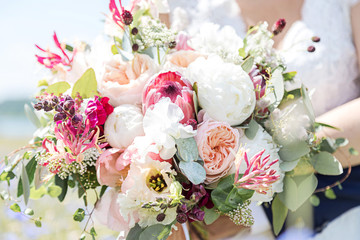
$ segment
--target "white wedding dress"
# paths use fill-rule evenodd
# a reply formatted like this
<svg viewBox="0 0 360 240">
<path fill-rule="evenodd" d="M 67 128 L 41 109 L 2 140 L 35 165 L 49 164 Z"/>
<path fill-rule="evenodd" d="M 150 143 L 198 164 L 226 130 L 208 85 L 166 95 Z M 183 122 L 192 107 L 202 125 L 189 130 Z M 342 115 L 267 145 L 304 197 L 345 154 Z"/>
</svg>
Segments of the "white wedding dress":
<svg viewBox="0 0 360 240">
<path fill-rule="evenodd" d="M 359 74 L 356 52 L 353 41 L 350 14 L 351 7 L 360 0 L 304 0 L 302 11 L 302 19 L 287 27 L 290 28 L 284 37 L 280 50 L 288 66 L 287 71 L 297 71 L 297 76 L 310 90 L 314 90 L 312 102 L 317 116 L 360 96 L 360 88 L 356 80 Z M 242 38 L 246 33 L 246 26 L 241 17 L 241 10 L 235 0 L 169 0 L 171 12 L 170 19 L 172 27 L 179 31 L 184 30 L 192 34 L 197 33 L 204 23 L 211 22 L 224 26 L 231 25 Z M 272 239 L 270 224 L 261 208 L 254 207 L 255 225 L 250 236 L 237 235 L 231 239 Z M 346 226 L 352 218 L 360 220 L 359 216 L 350 213 L 347 217 L 348 221 L 342 219 L 337 227 L 344 230 L 338 231 L 338 236 L 332 231 L 332 240 L 347 237 Z M 314 44 L 316 51 L 312 53 L 307 52 L 307 47 Z M 314 35 L 321 38 L 321 42 L 313 43 L 311 39 Z M 324 239 L 320 235 L 317 239 Z M 347 239 L 353 239 L 350 235 Z"/>
</svg>

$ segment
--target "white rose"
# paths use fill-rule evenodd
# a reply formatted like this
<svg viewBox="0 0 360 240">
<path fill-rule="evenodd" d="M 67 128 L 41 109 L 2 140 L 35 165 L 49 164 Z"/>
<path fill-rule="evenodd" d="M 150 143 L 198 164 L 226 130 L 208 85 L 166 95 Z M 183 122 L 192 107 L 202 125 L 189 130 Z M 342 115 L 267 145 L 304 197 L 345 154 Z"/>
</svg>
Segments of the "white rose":
<svg viewBox="0 0 360 240">
<path fill-rule="evenodd" d="M 140 108 L 133 105 L 128 104 L 124 104 L 119 106 L 114 109 L 113 113 L 109 115 L 105 123 L 104 131 L 107 141 L 110 145 L 112 147 L 120 149 L 124 149 L 128 147 L 133 141 L 135 137 L 139 136 L 144 135 L 143 124 L 143 117 L 142 112 Z"/>
<path fill-rule="evenodd" d="M 240 66 L 230 63 L 225 63 L 219 56 L 211 56 L 206 59 L 200 57 L 190 64 L 188 68 L 187 77 L 192 83 L 197 82 L 199 104 L 209 115 L 214 120 L 222 122 L 226 122 L 233 126 L 241 124 L 245 120 L 252 114 L 256 103 L 256 99 L 253 84 L 249 76 Z"/>
<path fill-rule="evenodd" d="M 283 191 L 283 183 L 284 173 L 280 167 L 281 160 L 278 154 L 279 149 L 278 149 L 276 144 L 273 141 L 272 137 L 260 126 L 254 138 L 252 140 L 248 139 L 245 134 L 242 134 L 240 138 L 240 145 L 246 149 L 249 160 L 255 155 L 261 151 L 265 149 L 263 156 L 263 158 L 268 155 L 270 155 L 270 159 L 269 164 L 277 159 L 280 160 L 269 168 L 276 171 L 276 175 L 280 175 L 280 179 L 273 184 L 271 190 L 266 193 L 268 194 L 260 194 L 255 192 L 251 200 L 254 201 L 264 202 L 268 202 L 272 200 L 272 196 L 277 192 L 278 193 Z M 244 173 L 247 167 L 246 161 L 242 161 L 240 167 L 240 173 Z M 239 131 L 243 131 L 242 129 L 238 128 Z"/>
</svg>

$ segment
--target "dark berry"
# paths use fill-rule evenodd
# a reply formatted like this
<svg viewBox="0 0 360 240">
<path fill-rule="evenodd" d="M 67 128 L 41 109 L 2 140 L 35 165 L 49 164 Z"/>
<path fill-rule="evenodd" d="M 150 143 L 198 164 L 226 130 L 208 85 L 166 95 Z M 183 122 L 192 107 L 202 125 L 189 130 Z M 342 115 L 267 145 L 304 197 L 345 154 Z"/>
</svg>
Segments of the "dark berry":
<svg viewBox="0 0 360 240">
<path fill-rule="evenodd" d="M 73 106 L 75 103 L 73 100 L 67 100 L 64 104 L 63 108 L 64 108 L 65 111 L 69 111 Z"/>
<path fill-rule="evenodd" d="M 173 41 L 169 43 L 169 48 L 172 49 L 176 47 L 176 41 Z"/>
<path fill-rule="evenodd" d="M 320 42 L 320 37 L 314 36 L 313 38 L 312 36 L 312 41 L 315 42 Z"/>
<path fill-rule="evenodd" d="M 65 113 L 56 113 L 54 117 L 54 122 L 65 120 L 67 116 L 66 115 Z"/>
<path fill-rule="evenodd" d="M 126 10 L 122 13 L 122 17 L 125 25 L 130 25 L 132 23 L 133 19 L 133 17 L 130 11 Z"/>
<path fill-rule="evenodd" d="M 138 34 L 138 30 L 135 26 L 131 31 L 132 36 L 133 35 L 137 35 Z"/>
<path fill-rule="evenodd" d="M 37 110 L 41 110 L 43 108 L 43 104 L 41 102 L 37 102 L 39 103 L 34 104 L 34 108 Z"/>
<path fill-rule="evenodd" d="M 76 126 L 77 125 L 82 122 L 83 118 L 81 115 L 75 115 L 72 119 L 72 124 Z"/>
<path fill-rule="evenodd" d="M 181 224 L 186 223 L 187 219 L 187 215 L 184 213 L 179 213 L 176 218 L 177 221 Z"/>
<path fill-rule="evenodd" d="M 158 222 L 162 222 L 165 218 L 167 216 L 163 213 L 159 213 L 161 214 L 158 214 L 156 218 Z"/>
<path fill-rule="evenodd" d="M 132 45 L 132 50 L 135 52 L 139 50 L 139 45 L 135 43 L 135 44 Z"/>
<path fill-rule="evenodd" d="M 307 50 L 309 52 L 313 52 L 317 49 L 313 46 L 309 46 Z"/>
<path fill-rule="evenodd" d="M 285 27 L 286 26 L 286 22 L 285 19 L 279 19 L 279 21 L 278 19 L 272 27 L 272 31 L 274 35 L 277 35 L 282 32 L 282 31 Z"/>
</svg>

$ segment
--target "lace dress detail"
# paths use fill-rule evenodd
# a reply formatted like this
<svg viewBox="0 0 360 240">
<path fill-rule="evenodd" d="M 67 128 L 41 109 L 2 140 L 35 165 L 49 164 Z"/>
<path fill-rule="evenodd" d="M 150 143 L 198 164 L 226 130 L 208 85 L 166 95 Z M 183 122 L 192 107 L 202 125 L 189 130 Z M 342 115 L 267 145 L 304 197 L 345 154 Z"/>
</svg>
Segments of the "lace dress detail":
<svg viewBox="0 0 360 240">
<path fill-rule="evenodd" d="M 302 11 L 302 19 L 294 23 L 287 32 L 282 42 L 281 51 L 288 66 L 288 71 L 298 71 L 297 77 L 311 90 L 314 90 L 312 97 L 313 106 L 317 115 L 324 113 L 357 97 L 360 95 L 360 88 L 357 81 L 359 74 L 356 51 L 353 41 L 350 14 L 351 7 L 360 0 L 305 0 Z M 208 21 L 213 22 L 222 26 L 229 25 L 235 28 L 236 31 L 242 38 L 245 34 L 245 24 L 241 17 L 241 12 L 235 0 L 200 0 L 196 1 L 180 0 L 169 0 L 170 7 L 172 12 L 171 18 L 172 26 L 179 30 L 188 30 L 191 34 L 198 31 L 204 22 Z M 317 43 L 313 43 L 310 38 L 314 36 L 319 36 L 322 40 Z M 316 46 L 316 51 L 312 53 L 306 51 L 309 45 Z"/>
</svg>

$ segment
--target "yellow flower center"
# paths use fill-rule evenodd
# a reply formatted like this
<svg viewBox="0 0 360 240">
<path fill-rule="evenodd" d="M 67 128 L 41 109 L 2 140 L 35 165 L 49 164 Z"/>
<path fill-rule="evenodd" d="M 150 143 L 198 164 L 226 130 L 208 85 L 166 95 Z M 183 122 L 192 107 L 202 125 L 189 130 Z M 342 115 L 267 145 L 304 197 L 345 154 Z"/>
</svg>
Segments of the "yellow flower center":
<svg viewBox="0 0 360 240">
<path fill-rule="evenodd" d="M 157 173 L 159 174 L 154 175 L 149 178 L 149 187 L 156 191 L 157 192 L 162 192 L 167 186 L 167 185 L 162 175 L 163 174 Z"/>
</svg>

